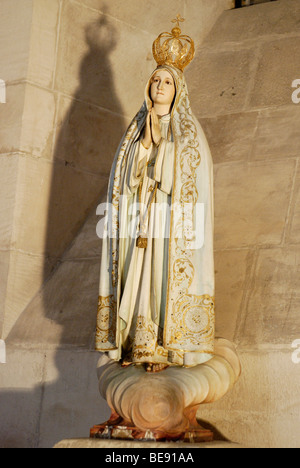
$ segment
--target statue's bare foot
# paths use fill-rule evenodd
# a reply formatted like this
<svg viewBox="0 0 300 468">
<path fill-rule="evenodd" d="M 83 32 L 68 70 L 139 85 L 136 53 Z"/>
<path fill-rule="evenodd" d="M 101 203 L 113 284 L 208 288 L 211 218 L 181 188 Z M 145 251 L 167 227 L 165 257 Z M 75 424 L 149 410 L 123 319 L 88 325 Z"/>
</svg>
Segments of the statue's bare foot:
<svg viewBox="0 0 300 468">
<path fill-rule="evenodd" d="M 157 364 L 149 363 L 146 366 L 146 371 L 150 373 L 157 373 L 162 371 L 168 368 L 169 366 L 170 365 L 159 363 L 161 364 Z"/>
<path fill-rule="evenodd" d="M 121 363 L 121 367 L 124 368 L 131 366 L 133 364 L 130 362 L 124 361 Z"/>
</svg>

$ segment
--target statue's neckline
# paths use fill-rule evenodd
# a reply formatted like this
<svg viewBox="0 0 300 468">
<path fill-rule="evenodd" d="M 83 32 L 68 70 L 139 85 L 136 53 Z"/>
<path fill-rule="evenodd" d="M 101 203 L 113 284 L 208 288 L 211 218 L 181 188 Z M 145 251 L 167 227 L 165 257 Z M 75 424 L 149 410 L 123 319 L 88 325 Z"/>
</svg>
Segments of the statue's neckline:
<svg viewBox="0 0 300 468">
<path fill-rule="evenodd" d="M 162 116 L 159 116 L 158 114 L 158 119 L 161 121 L 169 121 L 170 119 L 170 114 L 166 114 Z"/>
</svg>

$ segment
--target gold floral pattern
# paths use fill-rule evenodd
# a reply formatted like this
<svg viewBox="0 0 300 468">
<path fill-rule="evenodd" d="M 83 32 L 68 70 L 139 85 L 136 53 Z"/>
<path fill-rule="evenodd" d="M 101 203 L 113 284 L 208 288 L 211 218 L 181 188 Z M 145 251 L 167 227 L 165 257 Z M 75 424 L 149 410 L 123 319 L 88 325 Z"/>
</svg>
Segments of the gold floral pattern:
<svg viewBox="0 0 300 468">
<path fill-rule="evenodd" d="M 99 296 L 98 301 L 97 327 L 96 330 L 96 349 L 102 350 L 107 349 L 112 349 L 117 347 L 116 339 L 117 317 L 116 302 L 113 295 L 109 295 L 111 296 L 105 297 Z"/>
<path fill-rule="evenodd" d="M 173 229 L 174 243 L 170 242 L 169 255 L 169 270 L 168 303 L 165 326 L 165 347 L 170 350 L 176 350 L 212 352 L 214 339 L 214 298 L 207 294 L 197 295 L 189 293 L 196 275 L 197 265 L 194 254 L 194 234 L 197 228 L 196 224 L 195 211 L 199 196 L 197 185 L 197 171 L 201 163 L 198 133 L 191 110 L 185 84 L 182 89 L 177 111 L 177 119 L 174 119 L 174 132 L 177 150 L 176 155 L 173 195 L 173 201 L 178 200 L 182 210 L 182 216 L 177 219 Z"/>
<path fill-rule="evenodd" d="M 189 342 L 200 350 L 203 346 L 207 352 L 213 351 L 214 327 L 214 299 L 207 295 L 199 296 L 187 294 L 181 296 L 174 306 L 173 311 L 174 330 L 171 329 L 172 342 L 166 344 L 172 348 L 178 341 L 182 347 L 182 341 L 184 340 Z"/>
<path fill-rule="evenodd" d="M 130 349 L 131 347 L 130 358 L 131 362 L 148 362 L 153 360 L 155 356 L 166 361 L 169 353 L 157 344 L 161 341 L 161 329 L 150 319 L 141 315 L 139 315 L 136 320 L 135 327 L 132 328 L 132 332 L 130 338 Z"/>
</svg>

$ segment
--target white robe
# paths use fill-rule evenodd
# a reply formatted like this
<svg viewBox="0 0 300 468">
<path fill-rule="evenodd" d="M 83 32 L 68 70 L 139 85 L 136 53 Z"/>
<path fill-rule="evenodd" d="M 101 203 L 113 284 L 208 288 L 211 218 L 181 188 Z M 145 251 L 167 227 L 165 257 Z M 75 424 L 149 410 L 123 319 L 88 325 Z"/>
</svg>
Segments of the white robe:
<svg viewBox="0 0 300 468">
<path fill-rule="evenodd" d="M 186 84 L 182 73 L 170 67 L 165 67 L 172 73 L 176 83 L 176 98 L 171 115 L 162 117 L 160 124 L 163 138 L 158 149 L 152 145 L 147 151 L 141 142 L 148 106 L 150 80 L 147 85 L 144 105 L 130 125 L 119 146 L 111 173 L 108 195 L 110 206 L 112 235 L 103 242 L 96 340 L 96 349 L 108 352 L 111 359 L 137 363 L 150 362 L 189 366 L 195 366 L 213 357 L 214 343 L 214 276 L 213 253 L 213 177 L 211 156 L 205 136 L 199 123 L 191 112 Z M 201 246 L 193 241 L 193 233 L 201 231 L 202 226 L 206 242 Z M 149 238 L 146 250 L 136 246 L 136 237 L 140 234 Z M 179 219 L 173 209 L 177 205 L 186 207 L 184 213 Z M 200 204 L 204 206 L 203 222 L 195 215 Z M 141 215 L 135 224 L 137 202 L 141 202 Z M 155 159 L 155 165 L 146 164 Z"/>
<path fill-rule="evenodd" d="M 162 138 L 159 148 L 152 145 L 147 151 L 140 140 L 137 146 L 133 162 L 133 167 L 128 166 L 123 191 L 121 210 L 121 226 L 119 251 L 122 274 L 121 285 L 122 289 L 119 316 L 124 324 L 118 351 L 110 352 L 110 358 L 121 359 L 122 349 L 128 352 L 127 358 L 128 362 L 167 362 L 169 353 L 162 346 L 167 287 L 168 268 L 169 222 L 173 176 L 174 152 L 174 142 L 168 139 L 170 124 L 170 115 L 166 115 L 160 119 Z M 146 249 L 138 248 L 135 241 L 136 236 L 141 230 L 149 241 Z M 128 225 L 128 213 L 132 213 L 133 219 Z M 136 216 L 138 207 L 142 216 Z M 147 165 L 151 161 L 156 164 Z"/>
</svg>

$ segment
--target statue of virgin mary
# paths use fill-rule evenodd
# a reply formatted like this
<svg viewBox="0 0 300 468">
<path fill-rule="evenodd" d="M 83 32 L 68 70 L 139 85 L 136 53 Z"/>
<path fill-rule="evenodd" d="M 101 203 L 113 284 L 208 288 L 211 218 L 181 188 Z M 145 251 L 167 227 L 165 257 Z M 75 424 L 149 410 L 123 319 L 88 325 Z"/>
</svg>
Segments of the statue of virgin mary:
<svg viewBox="0 0 300 468">
<path fill-rule="evenodd" d="M 191 38 L 182 35 L 178 22 L 182 20 L 178 15 L 171 33 L 162 33 L 153 44 L 153 53 L 157 66 L 146 85 L 144 103 L 130 124 L 121 141 L 114 160 L 110 176 L 107 199 L 106 235 L 103 240 L 96 336 L 96 348 L 124 366 L 131 365 L 144 365 L 147 372 L 158 372 L 169 366 L 194 367 L 212 358 L 214 351 L 214 270 L 213 247 L 213 167 L 209 147 L 201 126 L 191 110 L 188 92 L 183 70 L 194 57 L 194 44 Z"/>
</svg>

